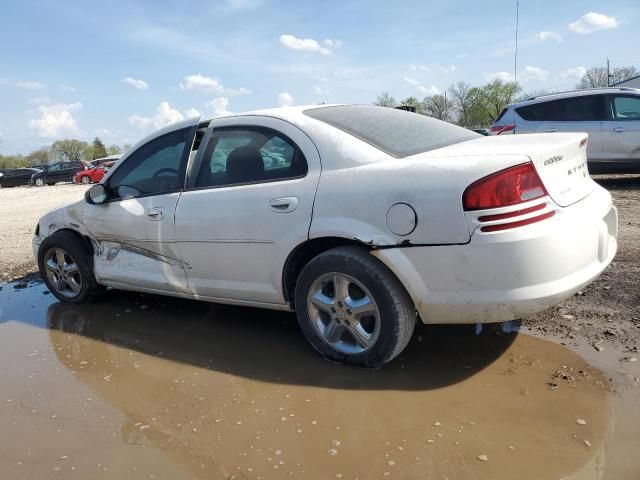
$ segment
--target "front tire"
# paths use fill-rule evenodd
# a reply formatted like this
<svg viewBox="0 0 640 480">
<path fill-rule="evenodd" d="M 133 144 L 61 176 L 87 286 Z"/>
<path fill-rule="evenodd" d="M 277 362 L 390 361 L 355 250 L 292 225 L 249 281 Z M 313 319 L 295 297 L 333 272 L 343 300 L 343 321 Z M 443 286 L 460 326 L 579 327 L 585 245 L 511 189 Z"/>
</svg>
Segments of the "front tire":
<svg viewBox="0 0 640 480">
<path fill-rule="evenodd" d="M 37 178 L 35 181 L 35 185 L 39 187 L 41 187 L 45 186 L 45 182 L 43 178 Z"/>
<path fill-rule="evenodd" d="M 86 185 L 92 183 L 92 182 L 91 178 L 87 175 L 83 175 L 81 178 L 81 183 Z"/>
<path fill-rule="evenodd" d="M 379 368 L 400 354 L 409 342 L 415 325 L 416 313 L 412 300 L 400 282 L 388 268 L 362 247 L 349 246 L 331 249 L 312 259 L 302 270 L 297 280 L 295 292 L 295 307 L 301 328 L 307 339 L 322 356 L 337 362 L 372 368 Z"/>
<path fill-rule="evenodd" d="M 51 292 L 59 301 L 76 304 L 86 302 L 98 292 L 99 288 L 93 274 L 89 249 L 78 235 L 67 231 L 59 231 L 44 239 L 38 251 L 38 265 L 41 276 Z"/>
</svg>

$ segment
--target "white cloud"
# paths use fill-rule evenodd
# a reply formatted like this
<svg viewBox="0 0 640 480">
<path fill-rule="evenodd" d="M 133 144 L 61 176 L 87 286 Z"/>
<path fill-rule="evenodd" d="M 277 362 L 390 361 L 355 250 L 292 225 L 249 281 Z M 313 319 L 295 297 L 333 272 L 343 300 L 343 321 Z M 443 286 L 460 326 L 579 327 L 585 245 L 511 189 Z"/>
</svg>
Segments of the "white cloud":
<svg viewBox="0 0 640 480">
<path fill-rule="evenodd" d="M 233 11 L 244 10 L 249 10 L 257 8 L 261 6 L 264 2 L 264 0 L 225 0 L 225 5 L 226 9 Z"/>
<path fill-rule="evenodd" d="M 228 110 L 229 99 L 225 97 L 218 97 L 206 103 L 205 106 L 211 113 L 212 117 L 219 117 L 231 115 L 234 113 Z"/>
<path fill-rule="evenodd" d="M 44 89 L 45 85 L 37 81 L 24 81 L 16 83 L 16 86 L 22 89 L 29 90 L 35 90 Z"/>
<path fill-rule="evenodd" d="M 329 94 L 329 90 L 328 89 L 324 89 L 317 85 L 315 86 L 314 87 L 314 93 L 319 96 L 325 96 Z"/>
<path fill-rule="evenodd" d="M 430 84 L 425 86 L 419 81 L 413 78 L 404 76 L 403 80 L 410 85 L 416 88 L 421 94 L 431 96 L 439 93 L 439 89 L 434 85 Z"/>
<path fill-rule="evenodd" d="M 130 77 L 127 77 L 120 80 L 124 83 L 131 86 L 136 89 L 141 90 L 147 90 L 149 87 L 147 83 L 143 80 L 139 79 L 135 79 Z"/>
<path fill-rule="evenodd" d="M 417 80 L 409 77 L 404 76 L 406 77 L 403 77 L 404 81 L 409 84 L 415 86 L 419 85 L 421 83 Z"/>
<path fill-rule="evenodd" d="M 426 65 L 417 65 L 411 64 L 413 65 L 409 65 L 409 70 L 413 72 L 419 72 L 417 71 L 430 73 L 432 68 Z"/>
<path fill-rule="evenodd" d="M 76 92 L 76 88 L 75 87 L 64 84 L 59 84 L 58 87 L 60 91 L 73 93 Z"/>
<path fill-rule="evenodd" d="M 485 76 L 487 80 L 491 81 L 494 80 L 500 80 L 505 82 L 509 82 L 514 80 L 514 78 L 513 74 L 503 71 L 499 71 L 501 72 L 496 72 L 488 74 Z"/>
<path fill-rule="evenodd" d="M 579 80 L 585 75 L 587 71 L 586 67 L 582 66 L 578 66 L 569 68 L 559 74 L 559 78 L 563 80 Z"/>
<path fill-rule="evenodd" d="M 549 72 L 541 68 L 532 66 L 526 66 L 521 74 L 521 78 L 523 82 L 531 81 L 532 80 L 545 83 L 549 77 Z"/>
<path fill-rule="evenodd" d="M 448 74 L 452 73 L 456 71 L 456 66 L 452 64 L 451 65 L 441 66 L 439 68 L 440 72 L 444 74 Z"/>
<path fill-rule="evenodd" d="M 46 96 L 42 96 L 40 97 L 32 98 L 28 100 L 28 103 L 32 105 L 38 105 L 49 104 L 50 102 L 50 98 Z"/>
<path fill-rule="evenodd" d="M 290 94 L 286 92 L 283 92 L 278 94 L 278 105 L 281 107 L 288 107 L 292 105 L 294 100 L 294 99 Z"/>
<path fill-rule="evenodd" d="M 184 111 L 185 118 L 189 118 L 200 117 L 201 115 L 200 111 L 194 108 L 189 108 Z"/>
<path fill-rule="evenodd" d="M 323 40 L 323 42 L 327 47 L 337 49 L 337 48 L 341 48 L 343 46 L 343 42 L 344 41 L 335 39 L 328 38 Z"/>
<path fill-rule="evenodd" d="M 570 23 L 568 26 L 570 30 L 577 33 L 586 34 L 601 30 L 614 28 L 618 26 L 618 22 L 614 17 L 610 17 L 603 14 L 593 12 L 589 12 L 581 17 L 575 22 Z"/>
<path fill-rule="evenodd" d="M 162 101 L 158 106 L 155 113 L 152 117 L 148 117 L 136 115 L 131 115 L 128 120 L 131 125 L 142 129 L 145 129 L 151 126 L 158 129 L 164 126 L 184 120 L 184 115 L 177 110 L 171 107 L 167 101 Z"/>
<path fill-rule="evenodd" d="M 289 34 L 284 34 L 279 37 L 280 44 L 292 50 L 307 52 L 315 52 L 320 53 L 323 55 L 331 55 L 332 51 L 328 48 L 321 46 L 318 41 L 311 39 L 302 39 Z"/>
<path fill-rule="evenodd" d="M 563 37 L 559 34 L 555 32 L 549 31 L 542 31 L 537 34 L 538 39 L 541 41 L 553 41 L 559 43 L 563 42 Z"/>
<path fill-rule="evenodd" d="M 52 138 L 66 136 L 80 135 L 80 130 L 73 114 L 79 111 L 82 107 L 81 103 L 78 102 L 70 104 L 40 105 L 36 111 L 39 117 L 29 121 L 29 127 L 36 134 L 41 137 Z"/>
<path fill-rule="evenodd" d="M 204 76 L 200 74 L 185 76 L 182 82 L 179 86 L 181 90 L 190 91 L 197 91 L 210 94 L 223 95 L 230 96 L 247 95 L 251 93 L 251 91 L 243 87 L 236 89 L 225 88 L 217 78 Z"/>
<path fill-rule="evenodd" d="M 435 95 L 440 93 L 438 88 L 434 85 L 419 85 L 417 88 L 421 93 L 428 96 Z"/>
</svg>

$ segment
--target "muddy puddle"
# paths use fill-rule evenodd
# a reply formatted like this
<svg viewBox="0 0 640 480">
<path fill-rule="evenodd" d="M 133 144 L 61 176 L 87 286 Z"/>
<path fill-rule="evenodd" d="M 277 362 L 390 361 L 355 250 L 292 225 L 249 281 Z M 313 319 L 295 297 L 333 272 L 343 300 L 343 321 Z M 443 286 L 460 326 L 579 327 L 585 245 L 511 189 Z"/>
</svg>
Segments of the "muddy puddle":
<svg viewBox="0 0 640 480">
<path fill-rule="evenodd" d="M 609 380 L 575 353 L 558 344 L 497 328 L 419 326 L 409 347 L 401 357 L 378 372 L 339 366 L 320 359 L 304 341 L 293 315 L 282 313 L 112 292 L 91 305 L 71 306 L 57 303 L 37 281 L 21 289 L 5 283 L 0 296 L 0 479 L 97 479 L 101 478 L 162 479 L 385 479 L 603 479 L 607 445 L 613 426 Z"/>
</svg>

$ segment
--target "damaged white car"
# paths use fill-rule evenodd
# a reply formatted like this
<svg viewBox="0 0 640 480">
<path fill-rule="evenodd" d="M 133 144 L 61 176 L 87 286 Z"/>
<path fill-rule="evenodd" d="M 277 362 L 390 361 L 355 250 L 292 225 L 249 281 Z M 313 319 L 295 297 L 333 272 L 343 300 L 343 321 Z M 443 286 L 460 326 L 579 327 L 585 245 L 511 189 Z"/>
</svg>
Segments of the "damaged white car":
<svg viewBox="0 0 640 480">
<path fill-rule="evenodd" d="M 586 133 L 488 137 L 421 115 L 382 107 L 341 105 L 273 109 L 205 121 L 194 119 L 169 126 L 142 140 L 130 150 L 99 184 L 87 191 L 85 200 L 53 211 L 40 218 L 33 240 L 33 250 L 47 286 L 60 301 L 81 303 L 104 287 L 295 312 L 306 338 L 323 356 L 342 362 L 377 368 L 396 357 L 408 344 L 416 319 L 426 323 L 499 322 L 518 318 L 549 308 L 588 284 L 610 263 L 616 252 L 617 212 L 608 193 L 589 177 L 586 162 Z"/>
</svg>

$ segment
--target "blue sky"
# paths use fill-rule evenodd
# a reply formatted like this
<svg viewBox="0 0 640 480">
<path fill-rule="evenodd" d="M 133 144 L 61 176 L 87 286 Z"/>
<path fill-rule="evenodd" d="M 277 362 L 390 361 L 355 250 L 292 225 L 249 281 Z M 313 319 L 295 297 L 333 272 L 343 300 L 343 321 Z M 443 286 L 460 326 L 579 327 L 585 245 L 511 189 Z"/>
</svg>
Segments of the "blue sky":
<svg viewBox="0 0 640 480">
<path fill-rule="evenodd" d="M 133 1 L 59 1 L 3 0 L 0 15 L 0 154 L 26 153 L 59 138 L 72 137 L 89 140 L 98 135 L 107 143 L 132 143 L 159 126 L 199 113 L 207 117 L 286 104 L 341 103 L 370 103 L 384 90 L 399 99 L 410 95 L 422 98 L 460 80 L 479 85 L 493 78 L 509 78 L 513 73 L 513 50 L 515 1 L 328 1 L 306 2 L 265 0 Z M 520 6 L 520 40 L 518 78 L 526 90 L 572 88 L 586 67 L 605 64 L 608 55 L 613 66 L 640 65 L 637 48 L 640 7 L 637 0 L 587 1 L 550 1 L 522 0 Z"/>
</svg>

